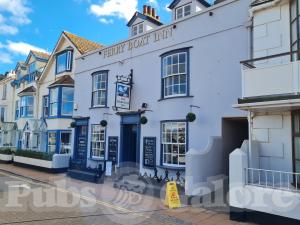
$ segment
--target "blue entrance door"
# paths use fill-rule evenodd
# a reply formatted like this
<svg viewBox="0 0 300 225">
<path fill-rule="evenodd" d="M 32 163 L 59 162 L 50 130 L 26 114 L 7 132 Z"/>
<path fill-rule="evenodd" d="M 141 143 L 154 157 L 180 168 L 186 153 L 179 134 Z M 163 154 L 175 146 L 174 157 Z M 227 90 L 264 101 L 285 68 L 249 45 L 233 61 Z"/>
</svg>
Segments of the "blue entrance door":
<svg viewBox="0 0 300 225">
<path fill-rule="evenodd" d="M 139 163 L 140 151 L 139 153 L 140 147 L 139 149 L 140 141 L 140 114 L 135 114 L 133 115 L 126 115 L 122 116 L 121 121 L 121 162 L 124 163 Z"/>
<path fill-rule="evenodd" d="M 76 131 L 76 143 L 74 153 L 74 162 L 75 160 L 78 165 L 79 163 L 81 168 L 86 168 L 87 158 L 87 150 L 88 132 L 88 126 L 86 125 L 79 125 L 75 127 Z"/>
</svg>

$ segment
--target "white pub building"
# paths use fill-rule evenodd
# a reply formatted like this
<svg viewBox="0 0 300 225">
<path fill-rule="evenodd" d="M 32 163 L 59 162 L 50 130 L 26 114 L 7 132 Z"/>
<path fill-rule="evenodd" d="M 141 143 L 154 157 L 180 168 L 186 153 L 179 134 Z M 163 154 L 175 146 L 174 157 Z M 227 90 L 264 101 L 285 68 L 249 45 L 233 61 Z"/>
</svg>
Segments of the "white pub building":
<svg viewBox="0 0 300 225">
<path fill-rule="evenodd" d="M 109 161 L 118 167 L 127 162 L 136 163 L 141 174 L 148 173 L 153 175 L 155 167 L 160 175 L 164 176 L 165 169 L 168 169 L 170 178 L 176 179 L 175 174 L 180 172 L 186 187 L 186 195 L 198 195 L 197 188 L 210 177 L 227 174 L 229 152 L 240 145 L 249 133 L 246 114 L 239 110 L 232 109 L 231 105 L 241 93 L 240 60 L 249 57 L 249 31 L 247 25 L 250 0 L 231 0 L 221 1 L 211 6 L 205 0 L 174 0 L 169 7 L 172 11 L 172 22 L 166 25 L 162 24 L 154 9 L 144 5 L 143 13 L 136 12 L 128 23 L 129 36 L 127 40 L 84 54 L 76 59 L 74 103 L 75 136 L 73 160 L 81 163 L 82 167 L 95 168 Z"/>
</svg>

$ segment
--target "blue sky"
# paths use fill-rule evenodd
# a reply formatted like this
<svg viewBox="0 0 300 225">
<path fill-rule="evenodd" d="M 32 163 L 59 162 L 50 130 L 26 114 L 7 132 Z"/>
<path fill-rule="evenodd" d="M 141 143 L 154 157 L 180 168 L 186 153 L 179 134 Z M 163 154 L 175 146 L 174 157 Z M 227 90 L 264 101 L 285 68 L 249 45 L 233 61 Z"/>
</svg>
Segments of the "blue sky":
<svg viewBox="0 0 300 225">
<path fill-rule="evenodd" d="M 17 61 L 24 61 L 30 49 L 51 52 L 53 49 L 61 31 L 65 30 L 91 40 L 105 45 L 109 45 L 123 39 L 126 39 L 128 35 L 128 29 L 126 24 L 136 10 L 141 10 L 144 4 L 149 4 L 156 8 L 162 22 L 167 23 L 171 21 L 170 12 L 167 11 L 166 6 L 170 4 L 172 0 L 0 0 L 0 74 L 14 68 Z"/>
</svg>

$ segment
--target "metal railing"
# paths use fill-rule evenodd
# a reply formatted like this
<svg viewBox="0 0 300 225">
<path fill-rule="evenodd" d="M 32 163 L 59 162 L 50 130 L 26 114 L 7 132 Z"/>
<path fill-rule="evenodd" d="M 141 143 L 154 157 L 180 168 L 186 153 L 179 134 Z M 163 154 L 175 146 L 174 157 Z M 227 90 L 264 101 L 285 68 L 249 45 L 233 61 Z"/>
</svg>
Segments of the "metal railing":
<svg viewBox="0 0 300 225">
<path fill-rule="evenodd" d="M 296 51 L 286 52 L 284 53 L 276 54 L 268 56 L 256 58 L 242 61 L 240 63 L 244 66 L 251 69 L 255 68 L 257 67 L 253 64 L 256 62 L 267 60 L 273 59 L 276 58 L 288 56 L 292 56 L 296 54 L 299 55 L 300 55 L 300 51 L 298 50 Z"/>
<path fill-rule="evenodd" d="M 300 192 L 300 173 L 287 172 L 271 170 L 260 169 L 252 168 L 246 168 L 245 171 L 245 184 L 248 185 L 261 187 L 282 190 L 296 192 Z"/>
</svg>

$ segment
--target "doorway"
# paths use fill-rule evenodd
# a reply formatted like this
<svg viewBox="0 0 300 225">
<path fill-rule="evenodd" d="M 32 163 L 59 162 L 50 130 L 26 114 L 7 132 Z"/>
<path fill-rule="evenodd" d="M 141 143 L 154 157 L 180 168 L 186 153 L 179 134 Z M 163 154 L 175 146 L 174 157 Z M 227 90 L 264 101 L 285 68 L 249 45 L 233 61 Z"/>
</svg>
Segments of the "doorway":
<svg viewBox="0 0 300 225">
<path fill-rule="evenodd" d="M 134 163 L 138 164 L 140 160 L 139 158 L 140 156 L 139 148 L 140 146 L 140 114 L 135 114 L 133 115 L 125 115 L 121 117 L 121 143 L 120 162 L 124 164 L 125 163 Z"/>
<path fill-rule="evenodd" d="M 226 168 L 225 166 L 226 175 L 229 175 L 229 155 L 236 149 L 241 147 L 244 141 L 249 139 L 248 120 L 246 117 L 241 117 L 235 118 L 223 118 L 222 121 L 222 129 L 223 151 L 226 158 Z"/>
<path fill-rule="evenodd" d="M 81 168 L 86 168 L 87 160 L 87 151 L 88 133 L 88 125 L 77 125 L 75 129 L 75 141 L 74 156 L 74 160 L 78 165 L 79 163 Z"/>
</svg>

